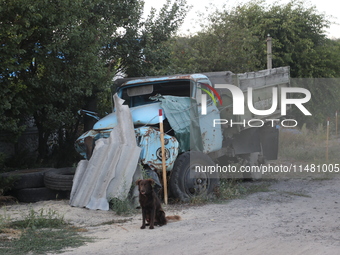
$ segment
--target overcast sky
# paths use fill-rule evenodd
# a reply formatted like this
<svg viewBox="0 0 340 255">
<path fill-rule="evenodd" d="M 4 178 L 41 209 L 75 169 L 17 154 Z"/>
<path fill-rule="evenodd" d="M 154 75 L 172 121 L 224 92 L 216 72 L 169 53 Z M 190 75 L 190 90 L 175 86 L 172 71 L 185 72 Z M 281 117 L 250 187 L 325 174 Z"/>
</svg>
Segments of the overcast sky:
<svg viewBox="0 0 340 255">
<path fill-rule="evenodd" d="M 249 1 L 247 0 L 210 0 L 206 1 L 198 0 L 187 0 L 188 5 L 192 6 L 191 10 L 188 14 L 184 23 L 180 31 L 182 33 L 188 33 L 185 31 L 189 30 L 192 32 L 199 30 L 197 19 L 200 17 L 197 14 L 197 12 L 206 12 L 206 7 L 211 3 L 220 8 L 225 4 L 228 6 L 234 6 L 238 3 L 244 3 Z M 319 13 L 324 13 L 328 16 L 334 16 L 330 20 L 334 22 L 340 23 L 340 1 L 336 0 L 305 0 L 307 6 L 316 6 Z M 148 13 L 151 7 L 160 8 L 167 0 L 145 0 L 145 12 Z M 332 25 L 328 32 L 328 36 L 331 38 L 340 38 L 340 25 Z M 271 4 L 277 1 L 274 0 L 266 0 L 267 4 Z M 289 2 L 289 0 L 280 0 L 279 3 L 285 3 Z"/>
</svg>

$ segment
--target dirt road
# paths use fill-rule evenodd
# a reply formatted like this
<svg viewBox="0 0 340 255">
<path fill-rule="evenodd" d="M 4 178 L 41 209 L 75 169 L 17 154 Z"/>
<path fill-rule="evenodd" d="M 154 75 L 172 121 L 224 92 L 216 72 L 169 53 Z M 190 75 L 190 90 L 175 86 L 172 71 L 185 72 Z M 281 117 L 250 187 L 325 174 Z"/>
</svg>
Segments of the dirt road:
<svg viewBox="0 0 340 255">
<path fill-rule="evenodd" d="M 66 201 L 48 201 L 34 204 L 35 209 L 44 208 L 50 208 L 64 214 L 65 219 L 78 226 L 86 227 L 89 231 L 84 234 L 96 238 L 94 242 L 78 248 L 65 250 L 64 255 L 75 255 L 138 254 L 262 254 L 340 254 L 340 176 L 332 179 L 299 179 L 283 180 L 271 183 L 270 191 L 258 193 L 222 204 L 210 204 L 202 206 L 169 205 L 165 207 L 167 215 L 181 215 L 182 221 L 174 222 L 162 227 L 157 227 L 153 230 L 148 229 L 140 230 L 141 214 L 126 218 L 116 216 L 112 212 L 98 211 L 69 207 Z M 6 210 L 14 216 L 24 209 L 24 205 L 14 205 Z M 115 219 L 115 224 L 101 224 Z"/>
</svg>

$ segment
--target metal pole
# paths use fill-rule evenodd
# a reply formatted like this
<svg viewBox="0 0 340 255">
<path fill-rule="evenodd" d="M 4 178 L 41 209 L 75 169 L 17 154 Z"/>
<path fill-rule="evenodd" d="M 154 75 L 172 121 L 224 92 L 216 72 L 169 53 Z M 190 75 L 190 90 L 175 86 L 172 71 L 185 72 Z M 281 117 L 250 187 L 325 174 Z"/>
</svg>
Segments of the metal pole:
<svg viewBox="0 0 340 255">
<path fill-rule="evenodd" d="M 270 34 L 268 34 L 267 41 L 267 69 L 272 69 L 272 37 L 271 39 Z"/>
</svg>

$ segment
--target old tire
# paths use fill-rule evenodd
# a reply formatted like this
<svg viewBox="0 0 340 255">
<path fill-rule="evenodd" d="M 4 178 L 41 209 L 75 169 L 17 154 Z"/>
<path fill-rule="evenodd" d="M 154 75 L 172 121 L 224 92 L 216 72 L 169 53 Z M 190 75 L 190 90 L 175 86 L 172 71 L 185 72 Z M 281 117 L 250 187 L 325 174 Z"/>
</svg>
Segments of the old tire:
<svg viewBox="0 0 340 255">
<path fill-rule="evenodd" d="M 68 168 L 64 168 L 54 169 L 49 171 L 45 173 L 44 180 L 45 186 L 50 189 L 54 190 L 67 191 L 71 191 L 73 183 L 73 180 L 75 172 L 75 168 L 70 167 Z"/>
<path fill-rule="evenodd" d="M 58 199 L 65 199 L 69 198 L 69 196 L 70 192 L 66 191 L 58 191 L 49 189 L 45 187 L 42 187 L 38 188 L 28 188 L 24 189 L 16 190 L 11 194 L 18 199 L 18 201 L 26 203 L 33 203 L 41 201 L 51 200 Z"/>
<path fill-rule="evenodd" d="M 181 201 L 185 202 L 189 201 L 193 197 L 198 196 L 207 195 L 213 191 L 218 184 L 219 180 L 218 173 L 215 172 L 211 174 L 208 172 L 204 172 L 205 166 L 214 166 L 216 165 L 209 156 L 201 152 L 195 151 L 186 152 L 178 156 L 174 164 L 170 177 L 170 185 L 171 193 L 174 197 L 179 199 Z M 195 171 L 196 167 L 197 169 L 201 169 L 204 171 Z"/>
<path fill-rule="evenodd" d="M 53 169 L 54 168 L 34 168 L 30 169 L 18 170 L 6 173 L 1 174 L 1 176 L 5 178 L 9 178 L 13 179 L 14 183 L 13 184 L 12 189 L 16 190 L 29 188 L 33 188 L 44 187 L 44 173 L 45 173 Z"/>
</svg>

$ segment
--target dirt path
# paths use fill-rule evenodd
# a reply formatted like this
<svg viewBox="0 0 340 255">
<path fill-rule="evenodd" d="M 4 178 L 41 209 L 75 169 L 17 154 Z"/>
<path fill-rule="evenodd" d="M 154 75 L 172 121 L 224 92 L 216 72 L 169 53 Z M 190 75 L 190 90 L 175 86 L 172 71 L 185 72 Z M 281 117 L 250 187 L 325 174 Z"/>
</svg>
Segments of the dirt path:
<svg viewBox="0 0 340 255">
<path fill-rule="evenodd" d="M 65 219 L 79 226 L 87 227 L 88 231 L 84 234 L 96 238 L 96 241 L 75 249 L 66 250 L 63 255 L 133 254 L 256 254 L 340 254 L 340 177 L 329 180 L 306 180 L 296 179 L 273 182 L 269 192 L 256 193 L 245 198 L 234 200 L 224 204 L 212 204 L 201 206 L 186 206 L 174 205 L 165 207 L 167 215 L 179 214 L 183 219 L 178 222 L 174 222 L 162 227 L 157 227 L 153 230 L 140 230 L 141 214 L 126 218 L 118 217 L 111 212 L 93 211 L 68 206 L 67 201 L 48 201 L 34 204 L 34 209 L 45 208 L 51 208 L 64 214 Z M 13 218 L 28 207 L 23 205 L 14 205 L 6 209 L 11 214 Z M 119 223 L 100 225 L 101 223 L 114 220 Z"/>
</svg>

